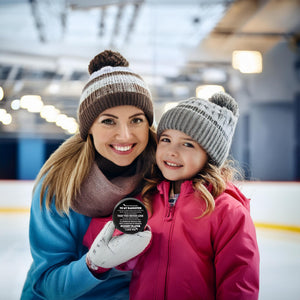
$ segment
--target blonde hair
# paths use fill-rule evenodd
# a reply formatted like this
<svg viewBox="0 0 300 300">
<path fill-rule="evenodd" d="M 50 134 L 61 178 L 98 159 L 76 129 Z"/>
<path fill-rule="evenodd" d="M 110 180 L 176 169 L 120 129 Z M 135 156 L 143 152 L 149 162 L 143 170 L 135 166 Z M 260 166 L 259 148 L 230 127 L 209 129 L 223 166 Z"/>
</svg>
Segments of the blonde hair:
<svg viewBox="0 0 300 300">
<path fill-rule="evenodd" d="M 238 169 L 235 161 L 231 159 L 227 159 L 221 167 L 216 166 L 210 162 L 207 162 L 205 166 L 193 179 L 193 185 L 196 195 L 205 202 L 206 208 L 204 212 L 197 218 L 200 218 L 207 214 L 211 213 L 215 207 L 215 200 L 213 200 L 225 191 L 227 182 L 239 179 L 243 177 L 241 170 Z M 147 179 L 147 183 L 144 187 L 142 191 L 142 195 L 143 201 L 148 210 L 152 213 L 152 207 L 151 203 L 153 195 L 157 192 L 157 184 L 163 180 L 163 177 L 160 171 L 156 165 L 154 165 L 152 171 L 152 179 Z M 211 185 L 211 192 L 206 188 Z"/>
<path fill-rule="evenodd" d="M 37 185 L 44 176 L 40 194 L 40 203 L 42 207 L 43 199 L 45 195 L 45 205 L 48 210 L 52 201 L 55 201 L 55 206 L 58 212 L 68 214 L 73 200 L 77 195 L 83 182 L 88 174 L 95 159 L 95 150 L 91 136 L 88 136 L 86 142 L 81 138 L 80 134 L 76 134 L 67 140 L 50 156 L 41 169 L 36 179 L 34 190 L 36 189 Z M 156 135 L 152 126 L 149 130 L 149 139 L 146 148 L 141 156 L 143 161 L 143 176 L 147 175 L 155 159 L 156 139 Z"/>
<path fill-rule="evenodd" d="M 46 193 L 45 205 L 48 210 L 55 196 L 55 206 L 58 211 L 68 213 L 73 199 L 77 194 L 83 181 L 86 177 L 90 169 L 95 157 L 95 150 L 90 136 L 88 136 L 87 141 L 82 140 L 82 139 L 78 133 L 67 140 L 50 156 L 41 169 L 37 177 L 35 187 L 44 175 L 45 177 L 42 184 L 40 196 L 40 201 L 42 206 L 43 197 Z"/>
</svg>

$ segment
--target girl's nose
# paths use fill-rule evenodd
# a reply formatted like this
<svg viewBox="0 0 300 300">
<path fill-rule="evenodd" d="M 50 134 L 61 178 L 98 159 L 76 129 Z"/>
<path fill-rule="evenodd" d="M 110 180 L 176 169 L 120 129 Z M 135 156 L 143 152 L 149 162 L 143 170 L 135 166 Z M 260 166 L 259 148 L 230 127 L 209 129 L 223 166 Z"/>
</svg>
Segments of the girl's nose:
<svg viewBox="0 0 300 300">
<path fill-rule="evenodd" d="M 170 145 L 168 148 L 168 154 L 171 156 L 176 157 L 178 154 L 178 150 L 176 146 L 174 145 Z"/>
</svg>

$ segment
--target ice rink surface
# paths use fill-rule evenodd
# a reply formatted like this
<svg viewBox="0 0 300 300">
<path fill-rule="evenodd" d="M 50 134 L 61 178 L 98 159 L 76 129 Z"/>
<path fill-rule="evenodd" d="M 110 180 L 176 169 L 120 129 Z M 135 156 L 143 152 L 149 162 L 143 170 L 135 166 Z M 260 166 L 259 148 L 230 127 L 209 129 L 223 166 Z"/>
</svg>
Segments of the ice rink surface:
<svg viewBox="0 0 300 300">
<path fill-rule="evenodd" d="M 282 230 L 266 229 L 257 227 L 257 237 L 260 250 L 261 259 L 260 274 L 260 300 L 300 300 L 300 234 Z M 0 275 L 0 300 L 15 300 L 20 299 L 20 295 L 27 271 L 31 263 L 31 259 L 29 247 L 28 233 L 29 213 L 8 213 L 2 212 L 0 216 L 0 266 L 1 270 Z"/>
</svg>

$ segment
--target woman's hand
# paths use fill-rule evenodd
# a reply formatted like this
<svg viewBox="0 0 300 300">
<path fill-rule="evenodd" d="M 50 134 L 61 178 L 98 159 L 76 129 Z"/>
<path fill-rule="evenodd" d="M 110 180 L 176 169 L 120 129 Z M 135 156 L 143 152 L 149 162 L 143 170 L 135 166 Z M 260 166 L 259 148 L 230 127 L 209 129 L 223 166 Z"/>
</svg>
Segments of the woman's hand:
<svg viewBox="0 0 300 300">
<path fill-rule="evenodd" d="M 133 234 L 124 234 L 116 236 L 113 236 L 114 231 L 115 227 L 112 221 L 106 222 L 106 224 L 98 235 L 95 239 L 90 249 L 87 254 L 86 259 L 87 264 L 90 270 L 98 272 L 104 272 L 111 268 L 118 266 L 130 260 L 143 252 L 147 247 L 149 245 L 152 238 L 152 234 L 150 230 L 146 230 L 142 232 L 138 232 Z"/>
</svg>

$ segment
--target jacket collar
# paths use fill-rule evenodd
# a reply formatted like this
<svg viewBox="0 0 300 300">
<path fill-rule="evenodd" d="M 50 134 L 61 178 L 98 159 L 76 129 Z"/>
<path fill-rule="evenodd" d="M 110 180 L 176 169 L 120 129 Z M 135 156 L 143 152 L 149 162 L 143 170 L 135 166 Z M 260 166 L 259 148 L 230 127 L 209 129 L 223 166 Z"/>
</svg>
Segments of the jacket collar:
<svg viewBox="0 0 300 300">
<path fill-rule="evenodd" d="M 170 186 L 170 181 L 164 180 L 158 184 L 157 188 L 160 194 L 163 195 L 169 194 Z M 192 180 L 187 180 L 183 182 L 181 186 L 181 190 L 180 193 L 194 193 L 194 190 Z"/>
</svg>

